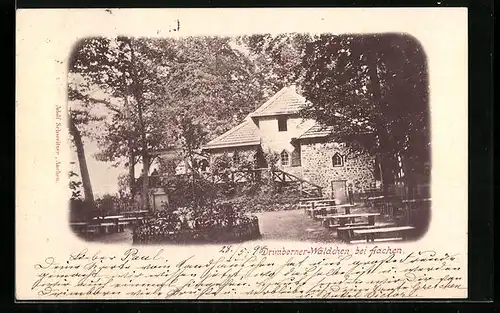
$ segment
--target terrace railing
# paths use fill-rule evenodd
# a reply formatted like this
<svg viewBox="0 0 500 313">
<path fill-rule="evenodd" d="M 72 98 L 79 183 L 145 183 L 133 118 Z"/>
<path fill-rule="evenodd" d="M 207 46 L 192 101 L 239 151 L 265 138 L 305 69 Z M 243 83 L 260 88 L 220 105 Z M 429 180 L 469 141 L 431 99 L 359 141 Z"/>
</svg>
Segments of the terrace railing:
<svg viewBox="0 0 500 313">
<path fill-rule="evenodd" d="M 198 173 L 198 177 L 206 180 L 214 184 L 244 184 L 244 183 L 261 181 L 264 179 L 269 179 L 275 182 L 288 185 L 293 185 L 297 186 L 301 196 L 304 197 L 322 197 L 322 187 L 299 177 L 279 169 L 274 169 L 264 168 L 261 169 L 230 170 L 224 173 Z M 161 182 L 161 177 L 158 176 L 154 179 L 150 179 L 150 182 L 156 182 L 154 187 L 158 187 L 163 184 Z M 188 174 L 178 175 L 176 176 L 182 176 L 189 179 L 193 176 L 189 172 Z"/>
</svg>

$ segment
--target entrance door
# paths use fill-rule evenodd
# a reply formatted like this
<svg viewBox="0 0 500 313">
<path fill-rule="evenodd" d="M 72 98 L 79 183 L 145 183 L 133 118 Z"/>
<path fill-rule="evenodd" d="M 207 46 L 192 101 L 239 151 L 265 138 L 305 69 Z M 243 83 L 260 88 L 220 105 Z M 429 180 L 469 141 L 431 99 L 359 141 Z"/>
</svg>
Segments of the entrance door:
<svg viewBox="0 0 500 313">
<path fill-rule="evenodd" d="M 336 200 L 335 204 L 344 204 L 348 203 L 347 193 L 346 186 L 346 181 L 333 181 L 331 182 L 332 190 L 332 195 L 335 200 Z"/>
</svg>

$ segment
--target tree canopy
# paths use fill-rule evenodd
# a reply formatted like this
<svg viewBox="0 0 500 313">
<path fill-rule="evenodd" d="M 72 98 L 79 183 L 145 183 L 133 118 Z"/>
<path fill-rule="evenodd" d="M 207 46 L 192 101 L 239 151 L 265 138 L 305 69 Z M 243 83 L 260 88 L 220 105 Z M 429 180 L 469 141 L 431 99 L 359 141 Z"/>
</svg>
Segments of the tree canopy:
<svg viewBox="0 0 500 313">
<path fill-rule="evenodd" d="M 305 117 L 313 118 L 324 125 L 335 126 L 332 135 L 335 139 L 361 144 L 363 148 L 371 152 L 393 156 L 402 155 L 413 161 L 407 164 L 423 167 L 430 157 L 430 142 L 427 65 L 424 53 L 421 46 L 413 37 L 400 34 L 377 35 L 360 36 L 348 35 L 335 36 L 323 35 L 316 40 L 307 44 L 302 64 L 305 71 L 303 86 L 304 94 L 311 102 L 302 112 Z M 360 135 L 368 136 L 370 140 L 359 140 Z"/>
<path fill-rule="evenodd" d="M 87 129 L 82 133 L 97 140 L 100 150 L 98 159 L 129 167 L 129 181 L 134 181 L 132 168 L 138 163 L 143 163 L 143 174 L 148 172 L 149 166 L 159 151 L 175 147 L 191 151 L 203 143 L 223 133 L 236 125 L 266 99 L 284 86 L 295 84 L 311 103 L 301 112 L 304 117 L 313 118 L 325 126 L 334 126 L 332 138 L 359 144 L 359 134 L 369 139 L 361 142 L 362 148 L 378 154 L 404 154 L 416 172 L 429 160 L 430 142 L 427 65 L 424 52 L 418 42 L 410 36 L 397 34 L 354 36 L 356 35 L 262 34 L 253 36 L 225 37 L 196 37 L 156 39 L 119 37 L 115 38 L 87 38 L 77 44 L 70 59 L 70 103 L 84 103 L 79 108 L 71 107 L 72 117 L 82 129 L 92 121 L 100 127 Z"/>
</svg>

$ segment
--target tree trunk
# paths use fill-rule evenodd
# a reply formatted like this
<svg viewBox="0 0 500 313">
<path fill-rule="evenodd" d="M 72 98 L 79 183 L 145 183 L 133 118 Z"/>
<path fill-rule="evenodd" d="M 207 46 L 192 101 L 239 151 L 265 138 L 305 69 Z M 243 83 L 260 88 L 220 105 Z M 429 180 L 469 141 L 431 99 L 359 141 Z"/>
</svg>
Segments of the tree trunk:
<svg viewBox="0 0 500 313">
<path fill-rule="evenodd" d="M 136 182 L 135 179 L 135 158 L 133 153 L 133 149 L 131 144 L 131 140 L 129 140 L 129 159 L 128 163 L 129 177 L 129 183 L 130 193 L 132 197 L 134 194 Z"/>
<path fill-rule="evenodd" d="M 80 131 L 79 131 L 70 115 L 69 118 L 70 133 L 73 137 L 76 148 L 77 154 L 84 193 L 84 200 L 92 209 L 94 205 L 94 198 L 88 169 L 85 154 L 84 147 Z"/>
<path fill-rule="evenodd" d="M 406 199 L 410 199 L 415 198 L 415 189 L 417 188 L 417 184 L 415 175 L 416 175 L 414 171 L 410 168 L 407 165 L 408 162 L 406 158 L 402 157 L 402 168 L 404 172 L 404 180 L 405 186 L 407 189 Z"/>
<path fill-rule="evenodd" d="M 142 183 L 142 209 L 145 210 L 149 210 L 149 158 L 148 153 L 144 153 L 142 157 L 143 159 Z"/>
<path fill-rule="evenodd" d="M 128 162 L 129 176 L 129 187 L 131 196 L 134 196 L 136 188 L 135 173 L 135 162 L 134 147 L 132 138 L 129 138 L 127 143 L 128 145 L 128 158 L 129 158 Z M 124 96 L 125 110 L 125 116 L 128 122 L 131 129 L 133 128 L 133 124 L 131 121 L 131 116 L 130 112 L 131 110 L 127 95 Z M 124 74 L 123 76 L 124 84 L 126 83 Z"/>
<path fill-rule="evenodd" d="M 198 200 L 196 192 L 195 172 L 194 164 L 194 160 L 192 151 L 189 147 L 188 150 L 188 157 L 190 162 L 191 176 L 192 179 L 191 180 L 192 196 L 193 202 L 195 208 L 195 212 L 197 212 L 198 206 Z"/>
<path fill-rule="evenodd" d="M 370 38 L 371 40 L 364 41 L 364 49 L 366 58 L 367 72 L 369 79 L 368 87 L 372 97 L 373 105 L 379 108 L 383 105 L 381 88 L 378 70 L 378 56 L 372 51 L 378 43 L 376 42 L 377 38 Z M 377 132 L 379 139 L 378 153 L 380 156 L 379 168 L 381 177 L 383 196 L 388 197 L 388 176 L 386 172 L 387 156 L 387 152 L 389 145 L 389 133 L 384 122 L 382 121 L 377 121 Z M 384 111 L 380 109 L 379 110 L 375 109 L 374 111 Z"/>
<path fill-rule="evenodd" d="M 379 154 L 379 161 L 378 163 L 380 174 L 382 186 L 382 193 L 384 197 L 387 197 L 389 193 L 388 190 L 388 180 L 387 173 L 384 172 L 385 169 L 386 171 L 386 166 L 382 163 L 386 163 L 386 159 L 385 161 L 386 155 L 384 154 Z"/>
<path fill-rule="evenodd" d="M 144 101 L 142 93 L 142 88 L 140 84 L 136 70 L 135 52 L 134 47 L 130 38 L 125 38 L 130 48 L 132 71 L 131 70 L 132 78 L 132 84 L 130 87 L 137 104 L 137 108 L 139 127 L 142 142 L 141 145 L 141 152 L 143 164 L 143 168 L 142 175 L 143 179 L 142 186 L 142 210 L 149 210 L 149 162 L 150 158 L 148 149 L 146 133 L 146 128 L 143 116 L 143 107 Z"/>
</svg>

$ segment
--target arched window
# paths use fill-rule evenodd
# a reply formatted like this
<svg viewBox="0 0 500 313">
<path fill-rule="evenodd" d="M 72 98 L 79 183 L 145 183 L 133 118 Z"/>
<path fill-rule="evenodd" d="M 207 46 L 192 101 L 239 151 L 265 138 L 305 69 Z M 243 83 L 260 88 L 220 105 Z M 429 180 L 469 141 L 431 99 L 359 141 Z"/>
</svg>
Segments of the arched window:
<svg viewBox="0 0 500 313">
<path fill-rule="evenodd" d="M 281 165 L 284 166 L 288 166 L 290 163 L 290 159 L 289 155 L 287 151 L 283 150 L 280 155 Z"/>
<path fill-rule="evenodd" d="M 339 153 L 335 153 L 332 158 L 332 163 L 334 167 L 344 166 L 343 165 L 343 158 Z"/>
</svg>

